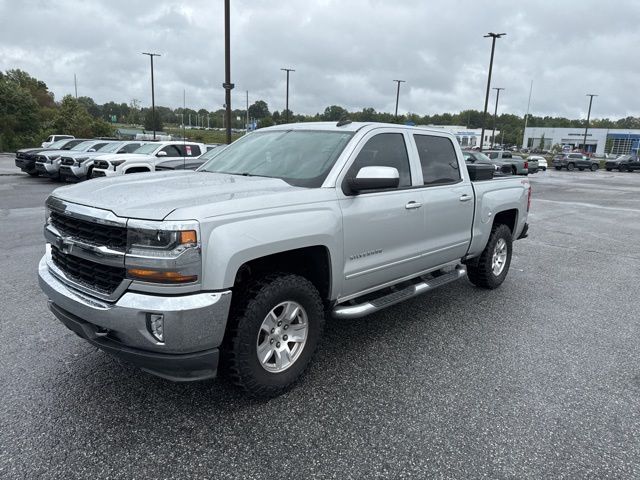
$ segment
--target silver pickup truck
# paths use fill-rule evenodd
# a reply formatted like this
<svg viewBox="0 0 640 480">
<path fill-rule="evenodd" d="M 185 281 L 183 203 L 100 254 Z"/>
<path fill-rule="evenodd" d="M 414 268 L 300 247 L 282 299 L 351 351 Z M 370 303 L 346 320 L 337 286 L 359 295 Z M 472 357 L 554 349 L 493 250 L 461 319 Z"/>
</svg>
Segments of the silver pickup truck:
<svg viewBox="0 0 640 480">
<path fill-rule="evenodd" d="M 67 327 L 97 347 L 161 377 L 181 382 L 215 377 L 218 367 L 253 396 L 274 396 L 286 390 L 301 375 L 316 350 L 328 314 L 344 321 L 369 314 L 466 276 L 478 287 L 494 289 L 504 281 L 511 261 L 513 240 L 526 236 L 530 194 L 529 179 L 518 177 L 472 181 L 455 136 L 436 130 L 395 125 L 341 122 L 336 123 L 305 123 L 265 128 L 242 137 L 195 171 L 173 171 L 106 178 L 56 189 L 46 201 L 46 252 L 39 265 L 39 279 L 53 313 Z"/>
</svg>

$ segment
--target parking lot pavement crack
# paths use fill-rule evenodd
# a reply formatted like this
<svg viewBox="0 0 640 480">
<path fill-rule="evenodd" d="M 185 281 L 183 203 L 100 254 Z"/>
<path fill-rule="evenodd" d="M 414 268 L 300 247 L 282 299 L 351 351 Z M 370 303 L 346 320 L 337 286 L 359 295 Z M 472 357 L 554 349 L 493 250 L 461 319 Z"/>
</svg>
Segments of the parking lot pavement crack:
<svg viewBox="0 0 640 480">
<path fill-rule="evenodd" d="M 619 254 L 621 253 L 603 251 L 595 249 L 591 249 L 574 247 L 561 244 L 557 244 L 545 241 L 532 239 L 531 242 L 549 247 L 553 247 L 562 249 L 587 253 L 592 253 L 621 258 L 640 261 L 640 257 L 631 255 Z"/>
</svg>

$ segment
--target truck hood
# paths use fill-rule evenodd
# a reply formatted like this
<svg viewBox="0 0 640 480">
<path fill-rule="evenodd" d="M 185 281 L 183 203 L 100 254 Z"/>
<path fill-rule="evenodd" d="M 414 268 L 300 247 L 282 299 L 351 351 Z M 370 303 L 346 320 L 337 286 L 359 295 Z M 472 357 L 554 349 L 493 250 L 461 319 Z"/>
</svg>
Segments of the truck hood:
<svg viewBox="0 0 640 480">
<path fill-rule="evenodd" d="M 103 160 L 123 160 L 121 159 L 128 160 L 135 160 L 152 158 L 156 158 L 156 157 L 144 154 L 128 153 L 102 153 L 100 159 Z M 95 152 L 98 153 L 100 152 Z"/>
<path fill-rule="evenodd" d="M 142 173 L 94 179 L 89 181 L 56 189 L 51 196 L 74 203 L 112 211 L 116 216 L 123 217 L 156 220 L 163 220 L 175 210 L 197 206 L 212 206 L 219 203 L 260 196 L 261 197 L 294 191 L 304 191 L 309 189 L 292 186 L 279 179 L 260 177 L 247 177 L 235 175 L 186 171 L 169 171 L 165 172 Z"/>
</svg>

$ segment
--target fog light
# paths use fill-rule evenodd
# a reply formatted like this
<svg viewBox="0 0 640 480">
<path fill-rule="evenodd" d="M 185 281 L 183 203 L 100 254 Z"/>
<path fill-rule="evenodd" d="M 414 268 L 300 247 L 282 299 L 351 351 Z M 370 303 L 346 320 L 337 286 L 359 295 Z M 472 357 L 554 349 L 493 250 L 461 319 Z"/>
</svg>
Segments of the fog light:
<svg viewBox="0 0 640 480">
<path fill-rule="evenodd" d="M 154 338 L 160 342 L 164 342 L 164 319 L 163 314 L 148 314 L 147 323 L 147 327 L 149 331 Z"/>
</svg>

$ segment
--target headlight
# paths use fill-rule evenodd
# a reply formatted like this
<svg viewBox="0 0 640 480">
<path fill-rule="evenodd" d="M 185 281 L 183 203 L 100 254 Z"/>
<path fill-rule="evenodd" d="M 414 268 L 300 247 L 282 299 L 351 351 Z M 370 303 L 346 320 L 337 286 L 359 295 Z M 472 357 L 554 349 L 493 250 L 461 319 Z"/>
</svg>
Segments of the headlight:
<svg viewBox="0 0 640 480">
<path fill-rule="evenodd" d="M 45 202 L 45 226 L 49 225 L 51 222 L 50 218 L 51 214 L 51 211 L 47 204 Z"/>
<path fill-rule="evenodd" d="M 113 167 L 114 165 L 114 170 L 115 168 L 115 167 L 120 165 L 124 163 L 127 160 L 123 159 L 119 159 L 121 160 L 111 160 L 110 162 Z"/>
<path fill-rule="evenodd" d="M 76 159 L 77 164 L 80 165 L 90 157 L 81 157 Z"/>
<path fill-rule="evenodd" d="M 61 155 L 54 155 L 49 158 L 49 163 L 51 163 L 56 160 L 60 158 Z"/>
<path fill-rule="evenodd" d="M 143 249 L 160 250 L 178 253 L 189 247 L 193 247 L 197 245 L 197 234 L 195 230 L 168 231 L 164 230 L 130 229 L 128 232 L 128 242 L 130 250 L 139 249 Z"/>
<path fill-rule="evenodd" d="M 193 283 L 199 281 L 201 270 L 201 251 L 199 239 L 199 224 L 195 222 L 155 222 L 130 220 L 127 235 L 127 253 L 125 262 L 127 270 L 127 278 L 155 283 L 175 284 Z"/>
</svg>

